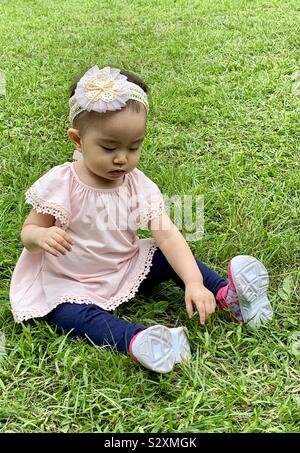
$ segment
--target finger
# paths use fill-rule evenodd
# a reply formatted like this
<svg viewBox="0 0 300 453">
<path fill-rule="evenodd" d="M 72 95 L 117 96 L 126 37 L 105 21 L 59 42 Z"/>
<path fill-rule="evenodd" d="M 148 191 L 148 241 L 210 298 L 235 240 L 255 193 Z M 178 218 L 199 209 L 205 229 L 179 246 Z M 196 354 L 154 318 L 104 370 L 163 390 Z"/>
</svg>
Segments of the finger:
<svg viewBox="0 0 300 453">
<path fill-rule="evenodd" d="M 65 232 L 64 232 L 63 236 L 65 240 L 69 243 L 73 245 L 74 243 L 75 245 L 75 241 Z"/>
<path fill-rule="evenodd" d="M 50 238 L 48 242 L 48 245 L 57 251 L 61 253 L 60 254 L 66 255 L 67 254 L 67 250 L 57 242 L 54 238 Z"/>
<path fill-rule="evenodd" d="M 213 295 L 212 301 L 213 311 L 215 311 L 216 307 L 216 300 L 214 296 Z"/>
<path fill-rule="evenodd" d="M 206 321 L 208 321 L 211 317 L 213 313 L 214 312 L 206 312 Z"/>
<path fill-rule="evenodd" d="M 205 306 L 202 302 L 196 302 L 196 306 L 199 313 L 200 319 L 201 326 L 205 324 L 206 317 L 206 313 Z"/>
<path fill-rule="evenodd" d="M 210 309 L 206 309 L 205 312 L 205 321 L 208 321 L 211 316 L 212 313 L 208 310 Z"/>
<path fill-rule="evenodd" d="M 56 233 L 55 236 L 56 241 L 60 243 L 59 244 L 63 245 L 64 247 L 69 248 L 71 247 L 71 244 L 68 240 L 68 235 L 67 237 L 60 235 L 62 234 Z"/>
<path fill-rule="evenodd" d="M 207 319 L 209 319 L 215 311 L 216 307 L 216 303 L 214 298 L 210 300 L 207 305 L 206 308 Z"/>
<path fill-rule="evenodd" d="M 76 244 L 75 243 L 75 242 L 65 231 L 58 227 L 55 227 L 55 228 L 54 232 L 60 236 L 58 237 L 62 237 L 65 240 L 72 245 Z"/>
<path fill-rule="evenodd" d="M 66 251 L 70 252 L 72 249 L 71 244 L 70 246 L 69 242 L 65 241 L 63 237 L 57 234 L 55 237 L 55 239 L 53 238 L 59 245 L 60 246 L 59 249 L 62 253 L 65 251 Z"/>
<path fill-rule="evenodd" d="M 54 256 L 59 257 L 57 256 L 62 256 L 56 249 L 52 247 L 47 244 L 44 244 L 43 249 L 47 252 Z"/>
<path fill-rule="evenodd" d="M 66 233 L 65 232 L 64 238 L 66 241 L 72 245 L 76 244 L 75 243 L 75 241 Z"/>
<path fill-rule="evenodd" d="M 214 313 L 216 306 L 215 301 L 214 299 L 210 299 L 210 300 L 206 302 L 205 306 L 206 310 L 206 312 L 209 316 L 209 317 Z"/>
<path fill-rule="evenodd" d="M 186 311 L 189 317 L 189 319 L 192 319 L 193 315 L 193 307 L 192 303 L 190 299 L 185 299 Z"/>
</svg>

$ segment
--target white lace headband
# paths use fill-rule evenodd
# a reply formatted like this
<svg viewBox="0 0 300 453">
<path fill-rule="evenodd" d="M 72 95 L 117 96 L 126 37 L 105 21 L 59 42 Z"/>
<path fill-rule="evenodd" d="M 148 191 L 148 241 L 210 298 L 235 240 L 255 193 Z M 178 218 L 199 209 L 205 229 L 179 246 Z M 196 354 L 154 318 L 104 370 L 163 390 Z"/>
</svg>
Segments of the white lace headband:
<svg viewBox="0 0 300 453">
<path fill-rule="evenodd" d="M 147 113 L 149 109 L 147 95 L 142 88 L 134 83 L 127 81 L 127 77 L 121 74 L 119 69 L 107 67 L 101 69 L 96 65 L 87 71 L 77 84 L 74 95 L 69 100 L 70 111 L 69 118 L 71 125 L 73 125 L 73 121 L 76 116 L 84 110 L 102 112 L 119 110 L 124 107 L 129 99 L 133 99 L 139 101 L 146 107 Z"/>
</svg>

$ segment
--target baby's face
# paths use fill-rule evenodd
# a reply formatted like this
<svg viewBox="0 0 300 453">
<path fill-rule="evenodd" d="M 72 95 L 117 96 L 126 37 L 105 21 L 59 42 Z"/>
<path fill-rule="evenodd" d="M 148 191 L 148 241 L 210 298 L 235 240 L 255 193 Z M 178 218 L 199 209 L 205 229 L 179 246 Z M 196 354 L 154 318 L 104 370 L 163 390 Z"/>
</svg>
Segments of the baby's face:
<svg viewBox="0 0 300 453">
<path fill-rule="evenodd" d="M 138 113 L 128 109 L 108 113 L 95 120 L 92 127 L 89 128 L 86 133 L 80 141 L 83 158 L 85 167 L 105 183 L 120 181 L 124 179 L 124 174 L 133 170 L 138 164 L 140 157 L 142 145 L 144 139 L 146 123 L 146 112 L 144 108 Z M 122 173 L 111 173 L 115 170 L 120 170 L 125 171 Z"/>
</svg>

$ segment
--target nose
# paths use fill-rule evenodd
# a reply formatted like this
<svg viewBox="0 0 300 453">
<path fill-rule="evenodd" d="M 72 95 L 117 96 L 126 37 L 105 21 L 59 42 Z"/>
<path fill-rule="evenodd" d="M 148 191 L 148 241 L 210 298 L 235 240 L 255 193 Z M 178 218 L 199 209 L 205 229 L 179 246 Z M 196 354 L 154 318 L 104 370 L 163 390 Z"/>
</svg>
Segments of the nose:
<svg viewBox="0 0 300 453">
<path fill-rule="evenodd" d="M 114 162 L 117 166 L 118 163 L 118 165 L 122 165 L 126 163 L 127 161 L 127 156 L 126 152 L 119 152 L 114 158 Z"/>
</svg>

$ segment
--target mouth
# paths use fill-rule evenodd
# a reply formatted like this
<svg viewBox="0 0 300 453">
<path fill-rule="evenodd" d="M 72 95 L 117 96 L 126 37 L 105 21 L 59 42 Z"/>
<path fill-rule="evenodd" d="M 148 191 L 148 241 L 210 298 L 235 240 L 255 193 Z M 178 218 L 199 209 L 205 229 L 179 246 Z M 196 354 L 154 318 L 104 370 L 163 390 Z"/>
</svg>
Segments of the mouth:
<svg viewBox="0 0 300 453">
<path fill-rule="evenodd" d="M 115 171 L 110 171 L 109 174 L 111 174 L 113 176 L 121 176 L 125 174 L 125 171 L 123 170 L 117 170 Z"/>
</svg>

